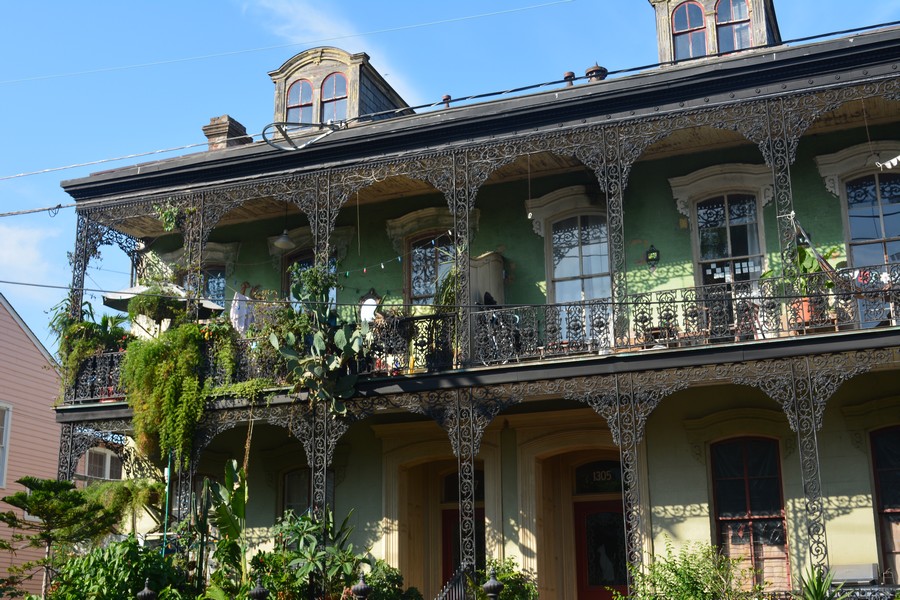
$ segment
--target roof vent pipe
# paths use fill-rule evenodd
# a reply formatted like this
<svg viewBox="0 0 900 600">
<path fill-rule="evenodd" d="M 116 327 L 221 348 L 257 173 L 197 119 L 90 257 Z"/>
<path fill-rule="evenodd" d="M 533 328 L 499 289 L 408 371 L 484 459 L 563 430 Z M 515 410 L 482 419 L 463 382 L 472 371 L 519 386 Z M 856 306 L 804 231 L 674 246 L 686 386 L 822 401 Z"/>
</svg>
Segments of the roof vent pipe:
<svg viewBox="0 0 900 600">
<path fill-rule="evenodd" d="M 564 73 L 564 77 L 563 77 L 566 82 L 566 86 L 571 88 L 574 84 L 575 76 L 574 72 L 570 71 L 568 71 Z"/>
<path fill-rule="evenodd" d="M 448 108 L 450 107 L 450 103 L 452 98 L 450 94 L 445 94 L 442 98 L 442 102 L 443 102 L 445 107 Z"/>
<path fill-rule="evenodd" d="M 605 67 L 600 66 L 595 63 L 595 65 L 586 69 L 585 74 L 589 79 L 589 82 L 592 83 L 602 81 L 607 77 L 608 71 Z"/>
</svg>

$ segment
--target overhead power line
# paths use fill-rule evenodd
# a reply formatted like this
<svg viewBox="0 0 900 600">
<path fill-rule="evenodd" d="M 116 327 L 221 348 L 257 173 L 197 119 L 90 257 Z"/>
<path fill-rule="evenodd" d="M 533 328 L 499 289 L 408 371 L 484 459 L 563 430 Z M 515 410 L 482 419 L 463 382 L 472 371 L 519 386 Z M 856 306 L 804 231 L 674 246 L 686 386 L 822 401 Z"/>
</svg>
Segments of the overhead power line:
<svg viewBox="0 0 900 600">
<path fill-rule="evenodd" d="M 312 46 L 345 39 L 388 33 L 446 24 L 527 11 L 554 5 L 573 2 L 576 0 L 556 0 L 550 2 L 522 7 L 439 20 L 422 23 L 399 26 L 359 33 L 355 33 L 312 40 L 248 49 L 237 50 L 204 55 L 128 65 L 109 67 L 67 73 L 44 75 L 10 80 L 0 81 L 0 85 L 5 85 L 44 80 L 151 67 L 197 61 L 300 46 Z"/>
</svg>

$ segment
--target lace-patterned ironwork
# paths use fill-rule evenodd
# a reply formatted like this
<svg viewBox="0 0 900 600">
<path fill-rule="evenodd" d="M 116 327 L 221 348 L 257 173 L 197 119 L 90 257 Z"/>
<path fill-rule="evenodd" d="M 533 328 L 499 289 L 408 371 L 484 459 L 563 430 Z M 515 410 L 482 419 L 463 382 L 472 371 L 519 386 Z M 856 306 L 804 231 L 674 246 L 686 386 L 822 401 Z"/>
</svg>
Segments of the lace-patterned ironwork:
<svg viewBox="0 0 900 600">
<path fill-rule="evenodd" d="M 130 419 L 117 419 L 103 420 L 88 420 L 76 423 L 64 423 L 61 428 L 60 444 L 57 479 L 70 481 L 74 478 L 79 460 L 90 448 L 108 444 L 111 449 L 126 463 L 126 457 L 123 452 L 126 445 L 126 435 L 132 428 Z"/>
</svg>

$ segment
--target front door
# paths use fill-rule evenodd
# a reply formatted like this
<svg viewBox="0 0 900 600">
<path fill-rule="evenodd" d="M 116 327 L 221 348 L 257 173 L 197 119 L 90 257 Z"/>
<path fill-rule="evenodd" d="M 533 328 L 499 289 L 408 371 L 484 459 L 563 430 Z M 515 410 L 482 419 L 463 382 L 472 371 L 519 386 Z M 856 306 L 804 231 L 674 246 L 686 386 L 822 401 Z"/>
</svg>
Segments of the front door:
<svg viewBox="0 0 900 600">
<path fill-rule="evenodd" d="M 460 513 L 458 509 L 442 509 L 442 573 L 444 585 L 449 581 L 460 567 Z M 485 520 L 483 507 L 477 507 L 475 511 L 476 547 L 476 569 L 485 569 Z"/>
<path fill-rule="evenodd" d="M 576 550 L 577 588 L 578 600 L 607 600 L 612 598 L 611 588 L 625 594 L 627 587 L 627 575 L 624 524 L 621 501 L 575 501 L 573 507 Z"/>
</svg>

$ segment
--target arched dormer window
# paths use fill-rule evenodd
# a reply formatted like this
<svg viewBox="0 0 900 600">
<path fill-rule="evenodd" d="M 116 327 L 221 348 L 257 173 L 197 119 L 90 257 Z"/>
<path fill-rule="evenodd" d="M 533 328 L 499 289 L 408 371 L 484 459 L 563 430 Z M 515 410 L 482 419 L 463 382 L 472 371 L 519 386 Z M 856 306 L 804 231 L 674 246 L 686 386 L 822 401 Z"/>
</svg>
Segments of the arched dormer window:
<svg viewBox="0 0 900 600">
<path fill-rule="evenodd" d="M 345 120 L 347 116 L 347 81 L 345 76 L 340 73 L 334 73 L 325 78 L 322 85 L 321 104 L 321 122 L 326 123 L 331 121 L 336 122 Z"/>
<path fill-rule="evenodd" d="M 672 19 L 673 27 L 674 56 L 676 61 L 706 55 L 706 39 L 703 10 L 702 6 L 696 2 L 689 1 L 681 4 L 675 8 Z"/>
<path fill-rule="evenodd" d="M 747 0 L 718 0 L 716 16 L 718 48 L 720 54 L 745 49 L 751 47 L 751 38 L 750 21 Z"/>
<path fill-rule="evenodd" d="M 288 91 L 286 107 L 287 106 L 286 121 L 293 123 L 313 123 L 313 93 L 312 86 L 309 81 L 303 80 L 298 80 L 291 85 Z"/>
</svg>

